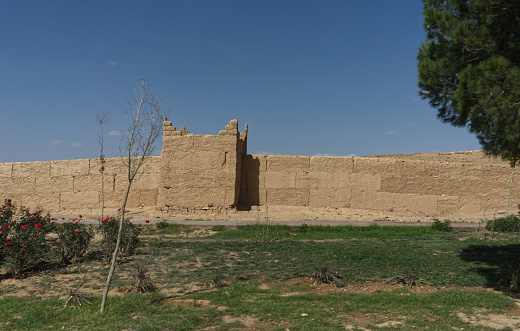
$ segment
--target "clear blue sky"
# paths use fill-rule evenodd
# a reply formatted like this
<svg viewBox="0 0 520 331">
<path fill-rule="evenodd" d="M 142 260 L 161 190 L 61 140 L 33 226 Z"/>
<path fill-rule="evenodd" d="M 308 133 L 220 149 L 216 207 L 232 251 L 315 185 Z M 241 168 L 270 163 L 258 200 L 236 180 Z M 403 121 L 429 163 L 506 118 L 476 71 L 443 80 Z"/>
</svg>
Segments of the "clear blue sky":
<svg viewBox="0 0 520 331">
<path fill-rule="evenodd" d="M 435 111 L 417 96 L 416 75 L 416 52 L 425 35 L 422 26 L 422 2 L 418 0 L 313 0 L 296 0 L 84 1 L 18 1 L 3 1 L 0 13 L 0 93 L 1 135 L 0 162 L 98 158 L 99 152 L 95 115 L 104 111 L 110 112 L 109 124 L 105 126 L 105 150 L 108 157 L 119 156 L 117 132 L 125 129 L 122 107 L 141 77 L 146 77 L 153 91 L 163 98 L 163 106 L 170 109 L 169 119 L 178 127 L 182 126 L 196 134 L 218 134 L 231 119 L 238 118 L 240 128 L 249 123 L 248 153 L 296 155 L 366 155 L 427 152 L 444 152 L 480 149 L 478 141 L 463 128 L 454 128 L 437 120 Z"/>
</svg>

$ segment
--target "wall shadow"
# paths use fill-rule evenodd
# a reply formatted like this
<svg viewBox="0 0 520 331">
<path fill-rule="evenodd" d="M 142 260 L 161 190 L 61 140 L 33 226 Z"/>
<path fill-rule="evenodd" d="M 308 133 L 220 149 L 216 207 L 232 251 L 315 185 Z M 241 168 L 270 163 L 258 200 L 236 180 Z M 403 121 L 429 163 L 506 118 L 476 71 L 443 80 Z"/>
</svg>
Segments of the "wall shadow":
<svg viewBox="0 0 520 331">
<path fill-rule="evenodd" d="M 239 203 L 240 205 L 238 209 L 241 210 L 250 210 L 252 206 L 256 206 L 260 204 L 260 189 L 259 191 L 260 183 L 260 159 L 255 158 L 251 155 L 247 155 L 243 157 L 242 162 L 241 180 L 240 187 L 241 185 Z"/>
<path fill-rule="evenodd" d="M 481 262 L 484 266 L 473 268 L 478 272 L 484 276 L 487 280 L 486 285 L 500 291 L 507 292 L 516 297 L 519 297 L 520 293 L 511 293 L 511 277 L 513 273 L 520 265 L 520 244 L 512 244 L 503 246 L 477 245 L 473 245 L 461 250 L 460 257 L 463 261 L 470 262 Z"/>
</svg>

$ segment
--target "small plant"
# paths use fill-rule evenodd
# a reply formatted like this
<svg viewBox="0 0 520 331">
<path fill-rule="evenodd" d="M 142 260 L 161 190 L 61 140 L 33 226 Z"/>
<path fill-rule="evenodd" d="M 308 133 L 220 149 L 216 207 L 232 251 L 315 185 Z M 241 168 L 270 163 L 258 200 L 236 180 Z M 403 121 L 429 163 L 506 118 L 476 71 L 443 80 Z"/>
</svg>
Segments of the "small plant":
<svg viewBox="0 0 520 331">
<path fill-rule="evenodd" d="M 419 278 L 413 273 L 409 270 L 405 270 L 402 274 L 395 276 L 389 278 L 384 281 L 388 283 L 399 284 L 404 284 L 409 287 L 411 288 L 421 283 L 423 284 L 428 282 L 423 279 Z"/>
<path fill-rule="evenodd" d="M 90 228 L 76 220 L 69 223 L 57 224 L 55 230 L 58 235 L 57 244 L 60 250 L 61 261 L 66 264 L 70 263 L 71 260 L 75 258 L 81 258 L 86 252 L 91 240 L 94 236 L 94 231 Z"/>
<path fill-rule="evenodd" d="M 71 306 L 80 307 L 81 307 L 83 303 L 91 304 L 92 297 L 89 295 L 81 293 L 79 290 L 81 287 L 86 281 L 86 279 L 85 279 L 74 289 L 69 291 L 69 295 L 67 300 L 66 301 L 64 306 L 67 307 L 71 302 Z"/>
<path fill-rule="evenodd" d="M 514 215 L 509 215 L 509 216 L 501 218 L 494 219 L 487 222 L 486 227 L 487 230 L 495 232 L 520 232 L 520 218 Z"/>
<path fill-rule="evenodd" d="M 434 219 L 434 220 L 431 226 L 433 230 L 435 230 L 443 232 L 450 232 L 453 230 L 450 225 L 451 223 L 451 221 L 447 219 L 443 220 L 445 221 L 441 221 L 438 219 Z"/>
<path fill-rule="evenodd" d="M 215 288 L 221 288 L 229 286 L 230 285 L 226 283 L 221 276 L 216 276 L 212 279 L 212 283 Z"/>
<path fill-rule="evenodd" d="M 155 285 L 148 274 L 148 270 L 145 266 L 140 266 L 136 268 L 136 273 L 132 279 L 131 291 L 138 293 L 145 293 L 152 292 L 158 288 Z"/>
<path fill-rule="evenodd" d="M 103 238 L 101 243 L 103 260 L 107 263 L 111 262 L 112 255 L 116 246 L 119 226 L 119 219 L 111 217 L 107 217 L 102 220 L 101 219 L 99 228 Z M 136 249 L 140 239 L 138 237 L 141 229 L 127 220 L 124 220 L 124 225 L 119 250 L 119 256 L 123 257 L 127 257 L 135 254 Z"/>
<path fill-rule="evenodd" d="M 308 228 L 309 228 L 308 224 L 301 224 L 298 228 L 297 226 L 296 232 L 301 233 L 306 233 L 308 232 Z"/>
<path fill-rule="evenodd" d="M 313 276 L 318 284 L 335 284 L 339 287 L 344 287 L 345 285 L 340 281 L 341 277 L 338 273 L 333 271 L 329 266 L 323 265 L 323 266 L 315 268 L 316 272 L 313 273 Z"/>
<path fill-rule="evenodd" d="M 165 220 L 163 220 L 161 221 L 156 224 L 156 228 L 159 230 L 161 230 L 167 227 L 168 227 L 168 222 Z"/>
<path fill-rule="evenodd" d="M 515 292 L 519 292 L 520 290 L 520 263 L 509 263 L 508 276 L 508 286 L 510 291 Z"/>
<path fill-rule="evenodd" d="M 227 230 L 226 229 L 226 227 L 222 225 L 216 225 L 212 227 L 211 230 L 214 231 L 218 232 L 223 231 Z"/>
</svg>

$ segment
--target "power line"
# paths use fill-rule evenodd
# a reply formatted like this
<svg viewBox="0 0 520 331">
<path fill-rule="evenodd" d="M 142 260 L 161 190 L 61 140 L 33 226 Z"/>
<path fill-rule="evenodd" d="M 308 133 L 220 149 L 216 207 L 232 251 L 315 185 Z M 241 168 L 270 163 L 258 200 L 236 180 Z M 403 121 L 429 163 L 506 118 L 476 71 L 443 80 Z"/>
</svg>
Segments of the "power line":
<svg viewBox="0 0 520 331">
<path fill-rule="evenodd" d="M 47 68 L 30 67 L 22 69 L 39 70 L 66 71 L 102 72 L 117 73 L 142 73 L 165 74 L 177 74 L 200 75 L 236 75 L 281 76 L 326 76 L 359 77 L 414 77 L 417 75 L 407 74 L 345 74 L 323 73 L 258 73 L 236 72 L 186 72 L 178 71 L 174 72 L 170 71 L 150 71 L 116 70 L 90 69 L 75 69 L 53 68 Z M 17 69 L 13 67 L 0 67 L 0 69 Z"/>
<path fill-rule="evenodd" d="M 107 63 L 103 64 L 95 63 L 79 63 L 57 62 L 48 62 L 26 61 L 16 61 L 0 60 L 0 63 L 34 64 L 59 65 L 82 66 L 98 66 L 121 67 L 142 67 L 165 68 L 195 68 L 218 69 L 254 69 L 277 70 L 363 70 L 386 71 L 416 71 L 416 69 L 408 68 L 366 68 L 344 67 L 268 67 L 246 66 L 202 66 L 168 65 L 149 65 L 129 64 Z"/>
<path fill-rule="evenodd" d="M 240 81 L 265 81 L 296 82 L 336 82 L 359 83 L 416 83 L 416 80 L 405 81 L 407 80 L 398 81 L 384 80 L 334 80 L 312 79 L 266 79 L 244 78 L 218 78 L 196 77 L 176 77 L 154 76 L 139 76 L 117 75 L 95 75 L 79 74 L 57 73 L 26 72 L 20 71 L 0 71 L 0 73 L 7 74 L 23 74 L 36 75 L 59 76 L 88 77 L 117 78 L 134 78 L 157 79 L 189 80 L 217 80 Z"/>
</svg>

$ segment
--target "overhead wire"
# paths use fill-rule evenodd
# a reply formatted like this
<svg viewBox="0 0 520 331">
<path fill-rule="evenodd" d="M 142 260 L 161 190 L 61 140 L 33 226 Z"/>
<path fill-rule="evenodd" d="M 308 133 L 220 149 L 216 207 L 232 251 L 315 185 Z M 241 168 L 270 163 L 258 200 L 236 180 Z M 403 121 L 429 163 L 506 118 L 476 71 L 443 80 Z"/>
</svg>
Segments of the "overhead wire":
<svg viewBox="0 0 520 331">
<path fill-rule="evenodd" d="M 225 75 L 232 76 L 245 76 L 286 77 L 290 76 L 305 77 L 386 77 L 412 77 L 417 76 L 412 74 L 374 74 L 340 73 L 344 70 L 368 71 L 410 71 L 416 69 L 372 68 L 318 68 L 302 67 L 298 68 L 292 67 L 241 67 L 237 66 L 233 67 L 215 66 L 178 66 L 168 65 L 164 66 L 154 65 L 114 64 L 110 63 L 104 64 L 82 63 L 50 62 L 22 61 L 12 61 L 0 60 L 0 63 L 21 64 L 33 64 L 57 66 L 62 67 L 20 67 L 8 66 L 0 67 L 0 74 L 15 74 L 61 76 L 88 77 L 117 78 L 135 78 L 158 79 L 191 80 L 227 80 L 268 81 L 343 82 L 369 83 L 376 82 L 382 82 L 386 83 L 390 82 L 401 83 L 416 82 L 416 80 L 368 80 L 314 79 L 270 79 L 248 78 L 237 78 L 221 77 Z M 178 69 L 182 68 L 199 69 L 231 69 L 280 70 L 330 70 L 341 71 L 336 73 L 324 72 L 313 73 L 299 72 L 295 73 L 273 72 L 269 73 L 261 72 L 219 72 L 173 71 L 125 70 L 101 69 L 89 69 L 67 68 L 62 66 L 85 66 L 98 67 L 102 66 L 111 68 L 116 67 L 123 67 L 166 68 L 174 68 Z M 108 73 L 106 74 L 82 74 L 73 72 L 77 72 Z M 199 77 L 201 76 L 221 76 L 219 77 Z M 136 74 L 140 74 L 139 76 L 127 75 L 126 74 Z"/>
</svg>

